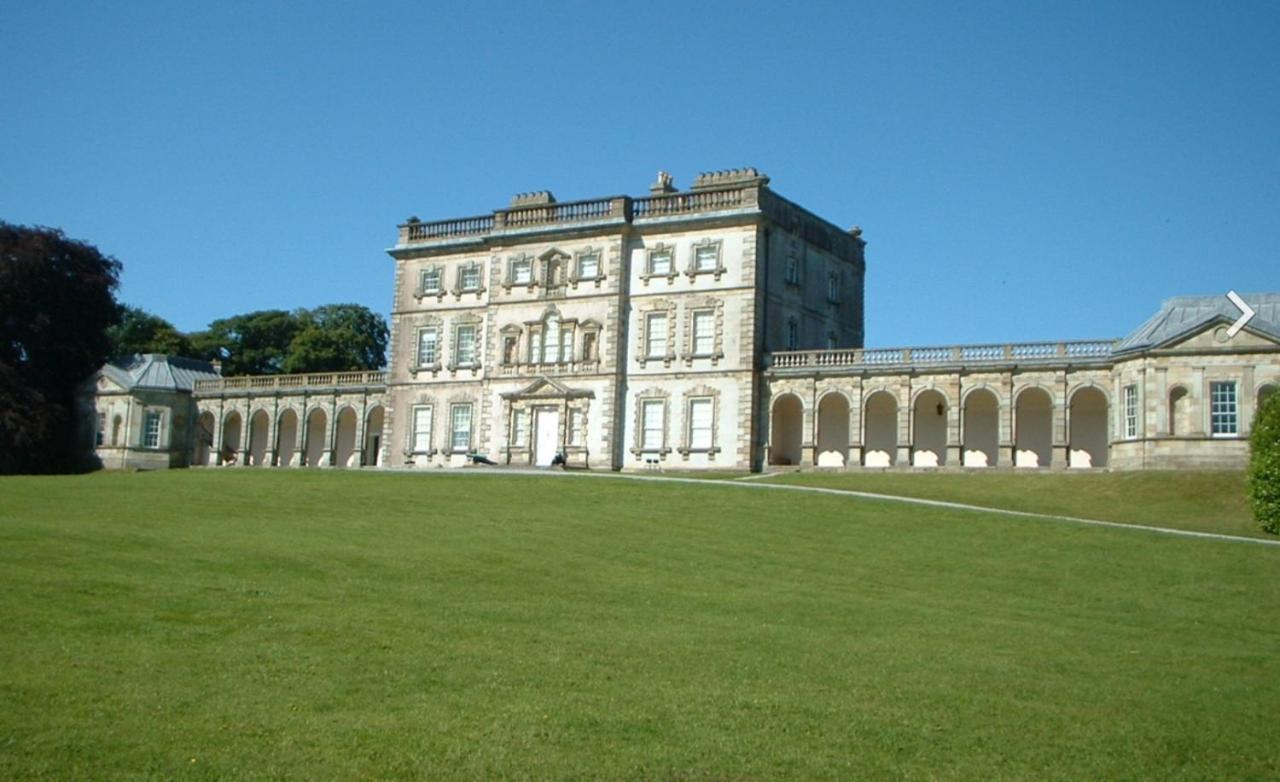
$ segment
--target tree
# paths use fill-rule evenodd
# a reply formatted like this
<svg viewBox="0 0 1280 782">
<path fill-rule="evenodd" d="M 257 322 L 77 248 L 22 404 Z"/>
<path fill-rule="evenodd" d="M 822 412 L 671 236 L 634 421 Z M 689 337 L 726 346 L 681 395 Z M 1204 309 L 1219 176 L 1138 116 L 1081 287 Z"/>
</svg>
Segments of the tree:
<svg viewBox="0 0 1280 782">
<path fill-rule="evenodd" d="M 198 357 L 210 360 L 217 359 L 222 361 L 225 375 L 254 374 L 278 374 L 282 372 L 293 340 L 304 325 L 295 314 L 282 310 L 264 310 L 212 321 L 207 331 L 190 334 L 192 352 Z"/>
<path fill-rule="evenodd" d="M 109 358 L 111 343 L 106 331 L 120 320 L 120 309 L 114 297 L 122 264 L 85 242 L 69 239 L 58 229 L 17 226 L 0 221 L 0 412 L 0 473 L 60 471 L 74 468 L 85 450 L 77 446 L 75 400 L 78 387 Z"/>
<path fill-rule="evenodd" d="M 120 323 L 108 330 L 112 345 L 111 356 L 116 357 L 136 354 L 155 353 L 184 356 L 192 354 L 191 342 L 186 336 L 166 320 L 136 307 L 123 306 Z"/>
<path fill-rule="evenodd" d="M 1280 532 L 1280 393 L 1273 392 L 1262 407 L 1257 411 L 1250 440 L 1251 451 L 1248 475 L 1249 494 L 1255 518 L 1263 530 L 1275 534 Z"/>
<path fill-rule="evenodd" d="M 389 332 L 385 319 L 362 305 L 354 304 L 334 304 L 298 312 L 298 318 L 304 324 L 291 343 L 284 371 L 297 373 L 312 372 L 372 370 L 384 367 Z"/>
</svg>

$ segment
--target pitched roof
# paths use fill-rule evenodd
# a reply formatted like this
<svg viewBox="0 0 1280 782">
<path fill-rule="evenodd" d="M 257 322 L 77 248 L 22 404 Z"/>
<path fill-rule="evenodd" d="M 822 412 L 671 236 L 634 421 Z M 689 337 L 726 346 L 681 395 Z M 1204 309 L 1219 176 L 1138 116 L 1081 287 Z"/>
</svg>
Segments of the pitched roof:
<svg viewBox="0 0 1280 782">
<path fill-rule="evenodd" d="M 1114 352 L 1121 353 L 1157 347 L 1191 336 L 1214 322 L 1234 323 L 1242 312 L 1224 295 L 1182 296 L 1164 300 L 1159 311 L 1116 345 Z M 1247 329 L 1280 340 L 1280 293 L 1241 294 L 1241 298 L 1257 312 L 1247 325 Z"/>
<path fill-rule="evenodd" d="M 101 370 L 104 375 L 127 390 L 138 388 L 163 389 L 190 392 L 193 387 L 195 380 L 220 377 L 210 362 L 195 359 L 157 354 L 136 354 L 107 362 Z"/>
</svg>

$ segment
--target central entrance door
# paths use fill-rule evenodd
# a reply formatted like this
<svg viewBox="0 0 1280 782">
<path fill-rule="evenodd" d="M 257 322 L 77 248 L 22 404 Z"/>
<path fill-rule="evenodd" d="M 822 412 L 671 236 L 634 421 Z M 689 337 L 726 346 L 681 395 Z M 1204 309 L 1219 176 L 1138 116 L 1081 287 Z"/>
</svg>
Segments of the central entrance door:
<svg viewBox="0 0 1280 782">
<path fill-rule="evenodd" d="M 559 412 L 558 408 L 538 408 L 535 412 L 535 466 L 543 467 L 551 465 L 558 448 Z"/>
</svg>

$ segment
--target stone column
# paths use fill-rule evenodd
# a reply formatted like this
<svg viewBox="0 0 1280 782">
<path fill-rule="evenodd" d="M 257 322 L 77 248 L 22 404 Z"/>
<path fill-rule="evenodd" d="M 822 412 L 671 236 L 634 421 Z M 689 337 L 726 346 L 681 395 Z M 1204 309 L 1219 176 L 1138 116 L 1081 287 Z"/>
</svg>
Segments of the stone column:
<svg viewBox="0 0 1280 782">
<path fill-rule="evenodd" d="M 1068 382 L 1065 371 L 1060 371 L 1056 377 L 1057 393 L 1050 394 L 1053 407 L 1051 412 L 1052 430 L 1051 457 L 1050 465 L 1052 469 L 1067 469 L 1069 459 L 1069 428 L 1070 424 L 1069 399 L 1067 391 Z"/>
<path fill-rule="evenodd" d="M 962 462 L 962 456 L 963 434 L 961 416 L 962 380 L 958 374 L 948 379 L 947 393 L 948 397 L 947 418 L 947 440 L 945 462 L 947 466 L 960 466 Z"/>
<path fill-rule="evenodd" d="M 905 377 L 900 382 L 898 392 L 898 412 L 897 455 L 895 464 L 901 466 L 912 466 L 912 434 L 911 430 L 912 398 L 910 377 Z"/>
</svg>

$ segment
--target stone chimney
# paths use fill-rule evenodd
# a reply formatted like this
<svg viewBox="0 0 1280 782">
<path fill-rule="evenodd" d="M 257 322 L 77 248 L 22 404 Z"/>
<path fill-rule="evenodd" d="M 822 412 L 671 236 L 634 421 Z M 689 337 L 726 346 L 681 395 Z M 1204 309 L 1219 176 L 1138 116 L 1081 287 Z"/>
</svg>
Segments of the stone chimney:
<svg viewBox="0 0 1280 782">
<path fill-rule="evenodd" d="M 691 189 L 695 191 L 702 190 L 742 187 L 751 184 L 767 185 L 770 181 L 769 177 L 759 172 L 753 167 L 699 173 Z"/>
<path fill-rule="evenodd" d="M 556 200 L 552 193 L 544 190 L 517 194 L 511 199 L 510 208 L 534 206 L 554 204 Z"/>
</svg>

